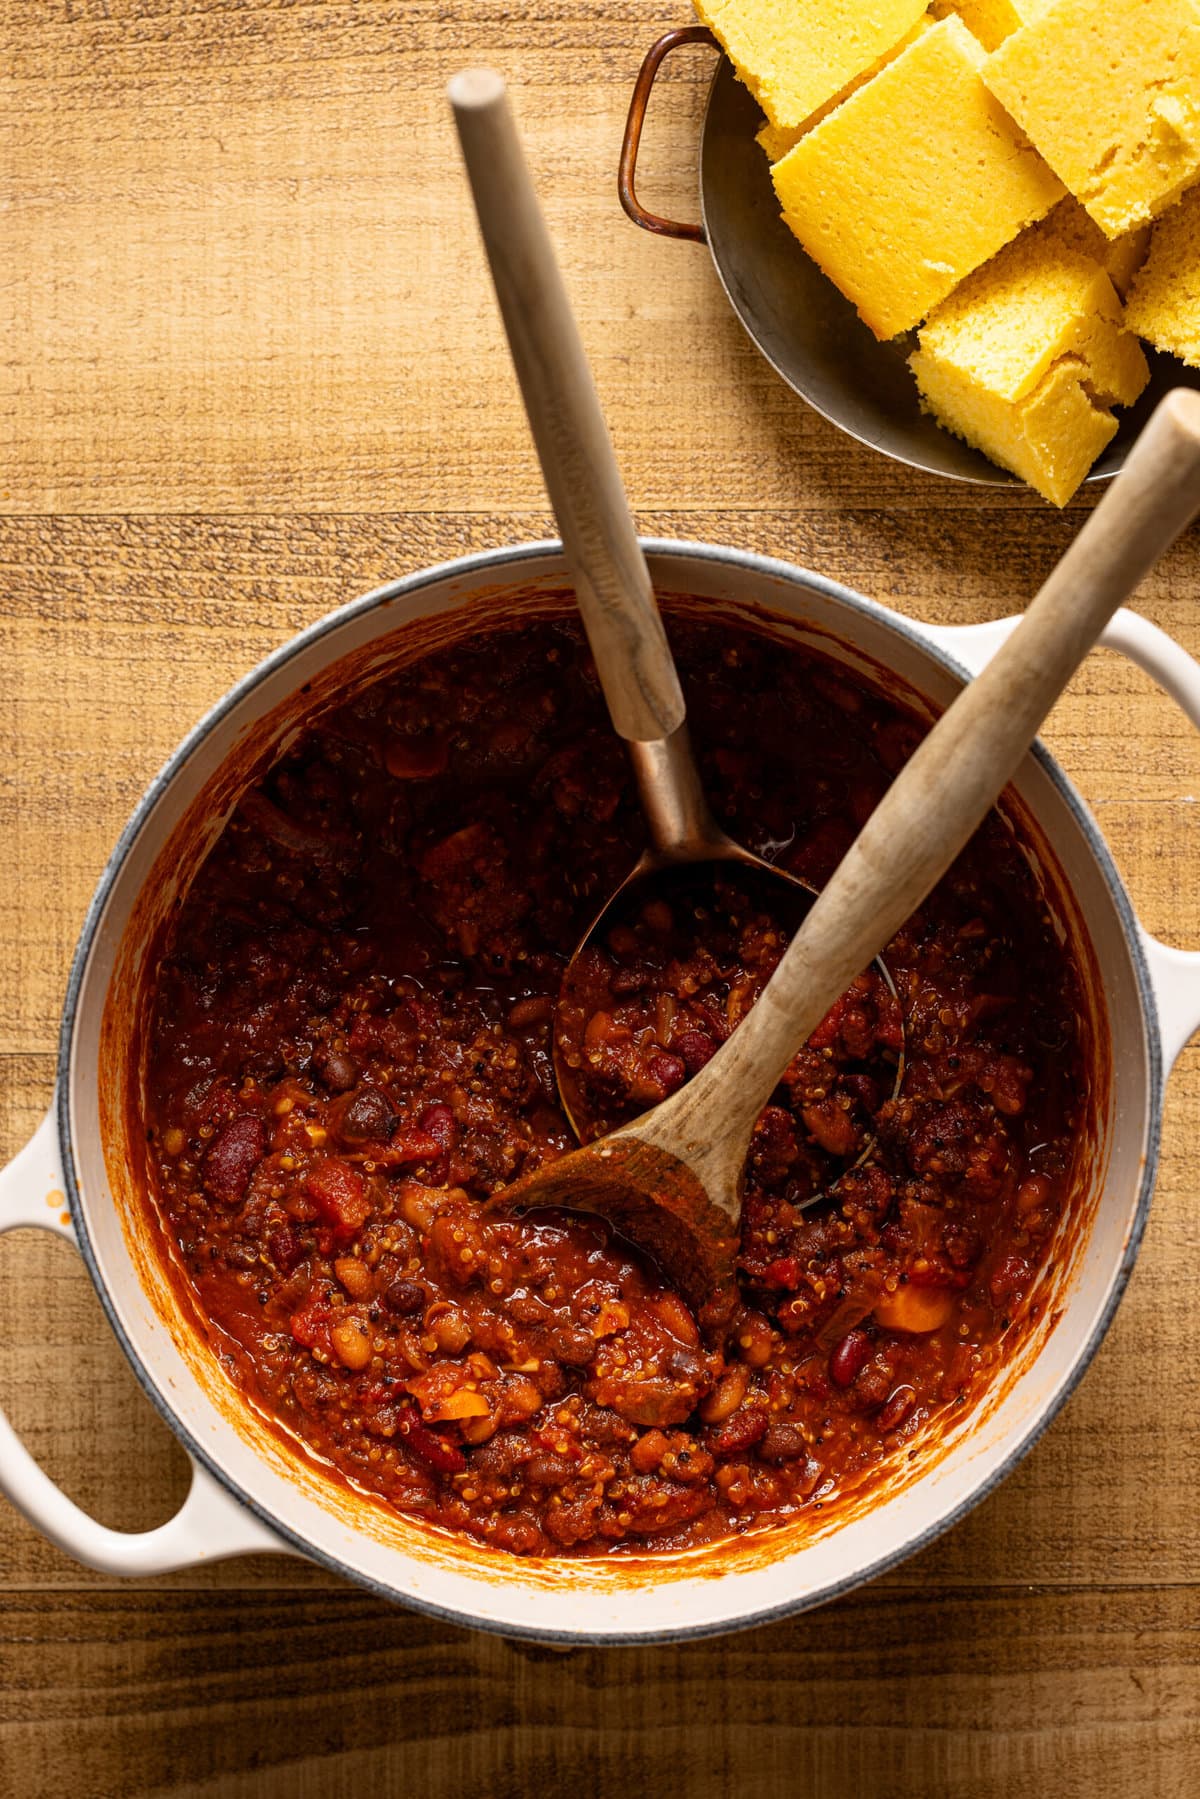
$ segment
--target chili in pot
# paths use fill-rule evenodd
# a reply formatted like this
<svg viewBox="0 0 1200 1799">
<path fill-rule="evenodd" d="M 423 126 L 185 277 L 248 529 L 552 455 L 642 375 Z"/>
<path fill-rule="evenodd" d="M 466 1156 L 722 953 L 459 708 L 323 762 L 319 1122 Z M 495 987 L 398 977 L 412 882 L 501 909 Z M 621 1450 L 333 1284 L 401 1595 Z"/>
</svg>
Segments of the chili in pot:
<svg viewBox="0 0 1200 1799">
<path fill-rule="evenodd" d="M 255 1405 L 341 1475 L 401 1511 L 525 1555 L 681 1549 L 825 1508 L 984 1390 L 1031 1295 L 1072 1190 L 1077 1132 L 1086 1104 L 1078 980 L 1016 833 L 994 812 L 929 899 L 884 952 L 897 994 L 870 972 L 832 1009 L 761 1115 L 747 1169 L 739 1307 L 726 1342 L 711 1344 L 654 1269 L 592 1218 L 503 1214 L 505 1185 L 573 1143 L 557 1103 L 550 1042 L 564 968 L 581 930 L 636 858 L 644 836 L 634 792 L 575 622 L 537 621 L 426 658 L 319 718 L 243 798 L 179 911 L 155 991 L 145 1114 L 154 1194 L 217 1357 Z M 819 886 L 921 734 L 914 717 L 830 660 L 743 628 L 690 621 L 671 626 L 707 794 L 732 835 Z M 663 1098 L 706 1061 L 760 992 L 786 942 L 786 926 L 760 912 L 732 869 L 712 905 L 681 884 L 617 926 L 563 998 L 558 1030 L 582 1072 L 596 1129 L 609 1128 Z M 892 1092 L 903 1019 L 904 1082 Z"/>
</svg>

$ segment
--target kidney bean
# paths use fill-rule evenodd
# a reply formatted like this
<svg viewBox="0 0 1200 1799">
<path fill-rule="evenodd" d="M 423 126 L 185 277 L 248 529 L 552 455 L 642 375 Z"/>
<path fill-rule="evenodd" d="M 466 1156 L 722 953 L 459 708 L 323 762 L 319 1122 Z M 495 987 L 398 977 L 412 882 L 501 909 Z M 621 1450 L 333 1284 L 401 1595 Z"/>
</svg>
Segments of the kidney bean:
<svg viewBox="0 0 1200 1799">
<path fill-rule="evenodd" d="M 454 1145 L 457 1137 L 457 1125 L 451 1107 L 441 1102 L 436 1102 L 423 1109 L 418 1120 L 418 1128 L 433 1139 L 442 1154 L 447 1155 Z"/>
<path fill-rule="evenodd" d="M 243 1199 L 255 1168 L 266 1154 L 267 1140 L 265 1125 L 260 1118 L 247 1114 L 235 1118 L 218 1133 L 204 1158 L 203 1171 L 206 1188 L 225 1204 L 236 1205 Z"/>
<path fill-rule="evenodd" d="M 647 1078 L 655 1091 L 665 1096 L 677 1090 L 685 1081 L 687 1074 L 686 1062 L 679 1056 L 665 1051 L 651 1056 L 646 1063 Z"/>
<path fill-rule="evenodd" d="M 892 1392 L 876 1416 L 876 1426 L 883 1434 L 896 1429 L 907 1419 L 916 1402 L 916 1394 L 911 1386 L 901 1385 Z"/>
<path fill-rule="evenodd" d="M 719 1427 L 710 1431 L 707 1440 L 713 1454 L 726 1459 L 741 1454 L 765 1438 L 769 1425 L 768 1412 L 762 1406 L 744 1406 Z"/>
<path fill-rule="evenodd" d="M 864 1330 L 854 1329 L 845 1335 L 832 1351 L 829 1360 L 829 1372 L 831 1378 L 837 1386 L 844 1388 L 851 1386 L 869 1358 L 872 1346 L 870 1337 Z"/>
<path fill-rule="evenodd" d="M 868 1114 L 873 1115 L 880 1105 L 880 1084 L 868 1074 L 852 1072 L 840 1076 L 840 1086 L 858 1100 Z"/>
<path fill-rule="evenodd" d="M 304 1257 L 305 1251 L 298 1235 L 286 1224 L 270 1232 L 267 1239 L 267 1250 L 272 1261 L 285 1277 L 290 1274 Z"/>
<path fill-rule="evenodd" d="M 710 1061 L 718 1047 L 717 1041 L 706 1033 L 695 1028 L 673 1033 L 672 1050 L 682 1058 L 687 1075 L 694 1075 Z"/>
</svg>

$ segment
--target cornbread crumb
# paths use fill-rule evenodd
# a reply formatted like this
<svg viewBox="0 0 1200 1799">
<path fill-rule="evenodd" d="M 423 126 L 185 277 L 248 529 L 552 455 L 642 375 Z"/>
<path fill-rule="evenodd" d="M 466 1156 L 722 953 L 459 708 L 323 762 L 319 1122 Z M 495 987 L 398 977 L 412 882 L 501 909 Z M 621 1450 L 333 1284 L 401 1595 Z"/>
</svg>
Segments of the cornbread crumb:
<svg viewBox="0 0 1200 1799">
<path fill-rule="evenodd" d="M 1109 237 L 1116 237 L 1164 210 L 1200 172 L 1200 0 L 1056 0 L 1045 12 L 1002 42 L 984 64 L 983 79 L 1069 189 Z"/>
<path fill-rule="evenodd" d="M 785 219 L 808 253 L 854 304 L 877 337 L 887 339 L 915 326 L 964 279 L 1028 224 L 1043 217 L 1062 195 L 1061 184 L 1012 124 L 978 76 L 985 54 L 958 18 L 950 17 L 933 26 L 803 138 L 771 171 Z"/>
<path fill-rule="evenodd" d="M 935 17 L 943 17 L 954 11 L 958 15 L 987 52 L 993 50 L 1007 37 L 1044 11 L 1052 0 L 934 0 L 931 10 Z"/>
<path fill-rule="evenodd" d="M 794 131 L 906 35 L 925 11 L 926 0 L 879 0 L 868 9 L 857 0 L 694 0 L 696 12 L 720 40 L 742 79 L 760 103 L 771 125 Z"/>
<path fill-rule="evenodd" d="M 1186 363 L 1200 368 L 1200 186 L 1195 187 L 1153 227 L 1149 257 L 1134 282 L 1126 313 L 1128 324 L 1156 348 L 1174 354 Z"/>
<path fill-rule="evenodd" d="M 1128 292 L 1134 276 L 1145 260 L 1150 243 L 1151 229 L 1148 225 L 1138 226 L 1116 238 L 1108 238 L 1078 201 L 1068 195 L 1033 231 L 1038 235 L 1091 258 L 1103 268 L 1117 291 L 1122 297 Z"/>
<path fill-rule="evenodd" d="M 804 132 L 804 128 L 785 129 L 772 125 L 769 120 L 765 120 L 756 135 L 756 141 L 762 149 L 769 162 L 773 163 L 782 159 L 794 147 Z"/>
<path fill-rule="evenodd" d="M 968 279 L 927 321 L 911 361 L 924 406 L 945 426 L 1024 479 L 1056 505 L 1065 505 L 1117 428 L 1110 406 L 1133 403 L 1150 376 L 1138 340 L 1124 327 L 1120 300 L 1099 263 L 1029 232 Z"/>
</svg>

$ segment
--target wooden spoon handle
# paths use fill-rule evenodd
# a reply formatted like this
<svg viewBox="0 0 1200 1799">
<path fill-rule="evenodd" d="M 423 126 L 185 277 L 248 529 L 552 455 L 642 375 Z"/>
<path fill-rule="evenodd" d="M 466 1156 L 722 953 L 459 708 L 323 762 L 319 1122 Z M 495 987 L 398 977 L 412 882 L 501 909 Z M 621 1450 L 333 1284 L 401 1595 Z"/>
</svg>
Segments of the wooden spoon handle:
<svg viewBox="0 0 1200 1799">
<path fill-rule="evenodd" d="M 1020 625 L 982 673 L 957 697 L 892 784 L 827 884 L 749 1016 L 706 1067 L 652 1118 L 663 1120 L 646 1134 L 667 1148 L 686 1141 L 691 1149 L 715 1132 L 745 1139 L 789 1061 L 852 979 L 878 954 L 946 871 L 1012 776 L 1050 708 L 1114 612 L 1200 509 L 1200 392 L 1176 389 L 1160 403 L 1118 478 L 1030 606 Z"/>
<path fill-rule="evenodd" d="M 590 370 L 517 133 L 502 78 L 490 69 L 471 69 L 454 76 L 448 89 L 499 303 L 550 501 L 557 519 L 582 616 L 615 729 L 627 740 L 649 743 L 670 737 L 684 721 L 685 705 Z"/>
</svg>

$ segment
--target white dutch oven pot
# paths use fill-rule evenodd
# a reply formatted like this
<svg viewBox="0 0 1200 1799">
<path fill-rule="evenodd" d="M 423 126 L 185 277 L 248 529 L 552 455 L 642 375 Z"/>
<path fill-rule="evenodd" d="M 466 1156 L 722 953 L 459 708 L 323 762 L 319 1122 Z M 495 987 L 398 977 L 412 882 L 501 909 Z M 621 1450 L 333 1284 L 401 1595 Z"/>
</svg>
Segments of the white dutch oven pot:
<svg viewBox="0 0 1200 1799">
<path fill-rule="evenodd" d="M 1110 1322 L 1137 1252 L 1154 1181 L 1165 1075 L 1200 1019 L 1200 956 L 1166 948 L 1141 930 L 1100 833 L 1076 792 L 1040 745 L 1026 758 L 1014 786 L 1034 858 L 1087 976 L 1098 1067 L 1091 1173 L 1045 1277 L 1045 1324 L 1027 1335 L 997 1388 L 916 1468 L 901 1466 L 871 1505 L 676 1558 L 530 1561 L 504 1557 L 405 1520 L 332 1481 L 260 1420 L 215 1366 L 163 1271 L 139 1193 L 137 1130 L 126 1132 L 121 1101 L 137 1051 L 138 992 L 160 929 L 254 765 L 279 750 L 304 712 L 361 679 L 480 626 L 500 611 L 561 607 L 566 575 L 556 544 L 538 544 L 467 558 L 382 588 L 312 627 L 246 677 L 187 739 L 143 798 L 107 866 L 84 925 L 67 989 L 55 1105 L 36 1136 L 0 1177 L 0 1231 L 32 1225 L 60 1232 L 79 1247 L 112 1324 L 146 1392 L 189 1451 L 194 1479 L 181 1512 L 158 1530 L 130 1535 L 99 1526 L 53 1485 L 0 1416 L 0 1487 L 39 1529 L 81 1561 L 110 1574 L 145 1575 L 252 1551 L 299 1552 L 379 1592 L 453 1621 L 549 1641 L 617 1641 L 707 1634 L 795 1612 L 845 1591 L 925 1545 L 994 1487 L 1036 1441 L 1083 1373 Z M 783 633 L 922 696 L 934 713 L 987 661 L 1017 621 L 947 629 L 913 623 L 823 578 L 757 556 L 708 546 L 652 541 L 645 545 L 659 593 L 699 596 L 707 613 L 767 608 Z M 1122 610 L 1101 641 L 1137 661 L 1200 725 L 1200 666 L 1150 623 Z"/>
</svg>

